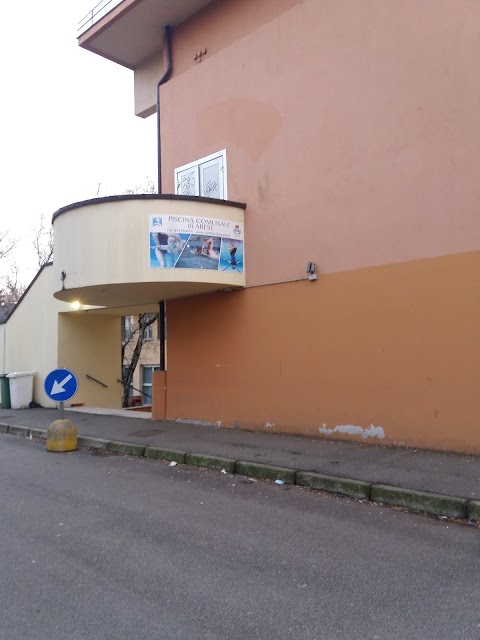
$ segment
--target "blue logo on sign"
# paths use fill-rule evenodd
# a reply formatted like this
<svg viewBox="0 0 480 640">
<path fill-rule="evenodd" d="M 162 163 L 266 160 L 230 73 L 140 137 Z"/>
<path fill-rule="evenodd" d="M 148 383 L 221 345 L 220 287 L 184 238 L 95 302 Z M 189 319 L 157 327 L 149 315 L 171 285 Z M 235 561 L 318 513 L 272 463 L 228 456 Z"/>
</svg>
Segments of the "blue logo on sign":
<svg viewBox="0 0 480 640">
<path fill-rule="evenodd" d="M 163 224 L 162 217 L 153 217 L 152 220 L 152 226 L 163 226 Z"/>
<path fill-rule="evenodd" d="M 50 372 L 47 376 L 44 383 L 44 388 L 47 395 L 53 400 L 60 402 L 68 400 L 75 395 L 78 389 L 78 381 L 73 372 L 66 369 L 57 369 Z"/>
</svg>

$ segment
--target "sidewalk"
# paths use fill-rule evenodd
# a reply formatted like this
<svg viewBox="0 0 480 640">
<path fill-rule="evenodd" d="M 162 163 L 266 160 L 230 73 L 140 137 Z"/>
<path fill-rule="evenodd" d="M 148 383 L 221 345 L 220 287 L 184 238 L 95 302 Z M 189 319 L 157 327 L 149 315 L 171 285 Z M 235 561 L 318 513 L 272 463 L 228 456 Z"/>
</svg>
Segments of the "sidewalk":
<svg viewBox="0 0 480 640">
<path fill-rule="evenodd" d="M 249 462 L 253 462 L 363 481 L 465 498 L 471 500 L 480 500 L 480 456 L 398 448 L 316 439 L 298 436 L 254 432 L 210 426 L 204 426 L 167 421 L 155 422 L 139 418 L 139 414 L 124 416 L 101 415 L 68 410 L 64 414 L 77 428 L 79 435 L 177 450 L 185 452 L 218 456 Z M 59 417 L 58 409 L 34 409 L 14 410 L 0 409 L 0 423 L 39 429 L 45 429 Z"/>
</svg>

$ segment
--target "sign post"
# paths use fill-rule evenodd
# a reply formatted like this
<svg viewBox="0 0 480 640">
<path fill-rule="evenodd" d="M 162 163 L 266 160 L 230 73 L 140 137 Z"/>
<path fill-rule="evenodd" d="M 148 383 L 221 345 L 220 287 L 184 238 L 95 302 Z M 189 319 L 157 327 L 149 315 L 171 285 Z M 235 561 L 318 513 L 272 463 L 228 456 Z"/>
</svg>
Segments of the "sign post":
<svg viewBox="0 0 480 640">
<path fill-rule="evenodd" d="M 48 397 L 55 401 L 59 402 L 60 414 L 60 419 L 53 422 L 49 427 L 47 431 L 47 438 L 46 447 L 48 451 L 71 451 L 77 449 L 77 429 L 69 421 L 64 419 L 64 402 L 68 400 L 75 395 L 78 389 L 78 381 L 74 373 L 67 369 L 60 368 L 52 371 L 47 375 L 44 384 L 44 388 Z"/>
</svg>

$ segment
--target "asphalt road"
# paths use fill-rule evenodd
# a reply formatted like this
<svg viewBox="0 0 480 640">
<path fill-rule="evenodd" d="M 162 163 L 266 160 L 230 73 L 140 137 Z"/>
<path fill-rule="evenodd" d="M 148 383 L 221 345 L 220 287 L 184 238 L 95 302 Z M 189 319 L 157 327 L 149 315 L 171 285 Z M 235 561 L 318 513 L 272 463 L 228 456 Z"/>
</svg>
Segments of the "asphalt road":
<svg viewBox="0 0 480 640">
<path fill-rule="evenodd" d="M 0 434 L 0 640 L 191 640 L 281 640 L 285 639 L 316 640 L 474 640 L 480 638 L 480 529 L 284 486 L 185 467 L 170 467 L 162 462 L 81 452 L 66 454 L 46 453 L 42 444 Z"/>
</svg>

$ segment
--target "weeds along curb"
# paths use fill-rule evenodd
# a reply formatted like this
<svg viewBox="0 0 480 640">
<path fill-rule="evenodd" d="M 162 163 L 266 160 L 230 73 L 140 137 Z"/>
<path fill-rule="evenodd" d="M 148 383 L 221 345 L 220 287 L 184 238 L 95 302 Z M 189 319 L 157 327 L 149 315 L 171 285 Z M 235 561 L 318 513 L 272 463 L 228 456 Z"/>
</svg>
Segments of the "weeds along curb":
<svg viewBox="0 0 480 640">
<path fill-rule="evenodd" d="M 86 436 L 78 436 L 78 447 L 104 451 L 115 454 L 148 458 L 212 469 L 264 480 L 277 481 L 302 487 L 403 508 L 409 511 L 467 520 L 480 523 L 480 501 L 442 494 L 362 481 L 350 478 L 345 478 L 272 465 L 243 461 L 237 461 L 231 458 L 209 455 L 151 446 L 146 446 L 129 442 L 114 441 Z M 46 440 L 46 430 L 0 423 L 0 433 L 29 437 L 41 440 Z"/>
</svg>

